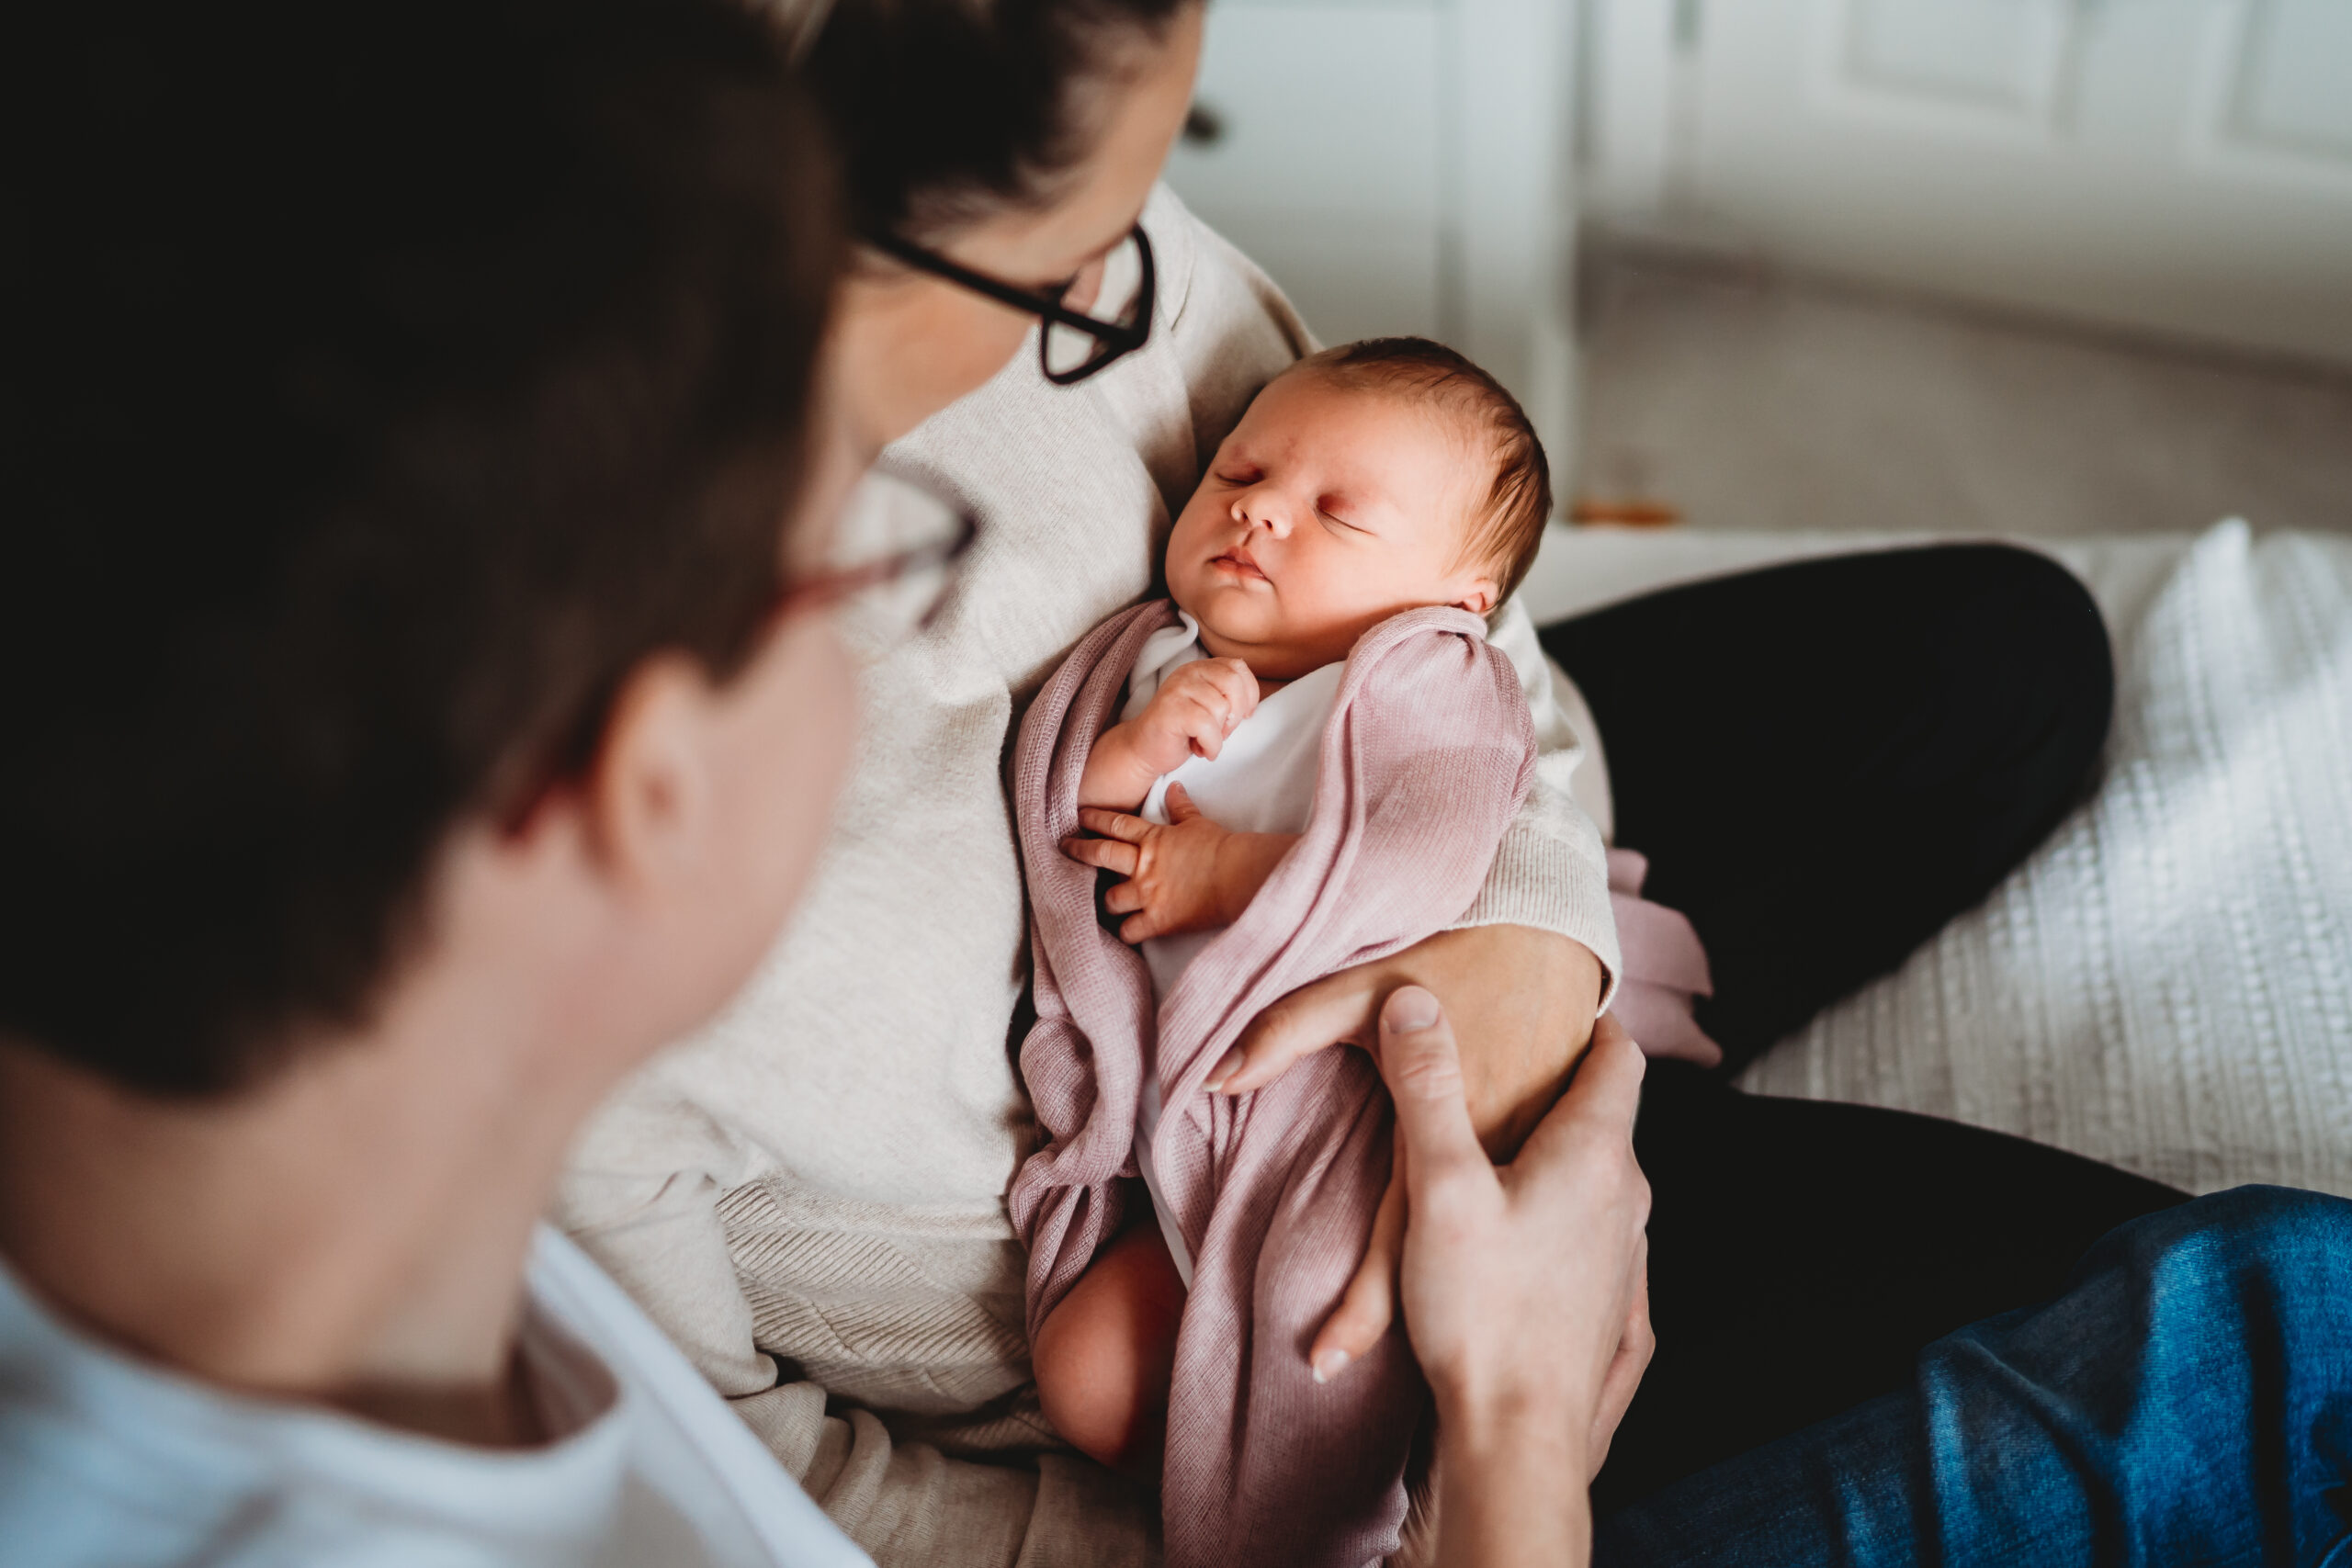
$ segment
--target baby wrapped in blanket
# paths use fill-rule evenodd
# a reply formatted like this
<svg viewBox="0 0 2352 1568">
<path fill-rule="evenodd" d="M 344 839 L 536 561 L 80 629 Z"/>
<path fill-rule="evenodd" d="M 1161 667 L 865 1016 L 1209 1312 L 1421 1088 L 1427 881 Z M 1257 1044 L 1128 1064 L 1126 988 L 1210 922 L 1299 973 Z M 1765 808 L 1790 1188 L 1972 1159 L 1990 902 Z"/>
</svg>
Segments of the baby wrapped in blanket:
<svg viewBox="0 0 2352 1568">
<path fill-rule="evenodd" d="M 1356 1051 L 1325 1051 L 1246 1096 L 1209 1093 L 1209 1081 L 1245 1025 L 1281 996 L 1333 971 L 1399 951 L 1450 925 L 1472 901 L 1533 775 L 1534 737 L 1518 674 L 1485 639 L 1484 615 L 1518 583 L 1538 547 L 1550 498 L 1542 448 L 1510 395 L 1457 354 L 1422 340 L 1374 340 L 1311 356 L 1267 386 L 1219 451 L 1169 541 L 1166 600 L 1125 612 L 1090 633 L 1031 706 L 1017 746 L 1013 797 L 1031 893 L 1036 1019 L 1020 1061 L 1047 1140 L 1014 1179 L 1011 1212 L 1031 1254 L 1026 1306 L 1041 1400 L 1061 1434 L 1107 1464 L 1159 1472 L 1170 1564 L 1366 1563 L 1395 1549 L 1407 1505 L 1402 1478 L 1428 1397 L 1400 1332 L 1327 1383 L 1306 1352 L 1365 1256 L 1391 1164 L 1391 1111 L 1373 1065 Z M 1125 1223 L 1129 1179 L 1141 1176 L 1157 1222 Z M 1097 922 L 1095 868 L 1122 878 L 1102 898 L 1127 947 Z"/>
</svg>

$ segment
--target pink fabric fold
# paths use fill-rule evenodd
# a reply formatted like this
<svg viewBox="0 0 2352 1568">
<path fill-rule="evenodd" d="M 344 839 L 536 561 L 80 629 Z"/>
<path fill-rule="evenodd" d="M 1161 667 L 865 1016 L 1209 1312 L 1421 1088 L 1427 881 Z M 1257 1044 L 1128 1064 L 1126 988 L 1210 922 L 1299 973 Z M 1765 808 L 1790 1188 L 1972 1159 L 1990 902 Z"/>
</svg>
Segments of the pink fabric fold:
<svg viewBox="0 0 2352 1568">
<path fill-rule="evenodd" d="M 1713 995 L 1706 951 L 1689 919 L 1680 912 L 1639 897 L 1647 874 L 1647 858 L 1634 851 L 1612 848 L 1606 852 L 1612 911 L 1619 939 L 1623 969 L 1611 1010 L 1649 1056 L 1687 1060 L 1710 1068 L 1723 1061 L 1720 1046 L 1700 1028 L 1694 1017 L 1695 998 Z"/>
<path fill-rule="evenodd" d="M 1179 1337 L 1162 1489 L 1166 1558 L 1171 1568 L 1362 1567 L 1395 1550 L 1407 1502 L 1401 1477 L 1428 1396 L 1400 1328 L 1329 1386 L 1313 1382 L 1306 1352 L 1360 1260 L 1390 1168 L 1393 1114 L 1369 1058 L 1353 1049 L 1321 1052 L 1252 1095 L 1212 1097 L 1200 1085 L 1251 1019 L 1283 994 L 1334 971 L 1398 951 L 1450 925 L 1479 892 L 1498 845 L 1533 780 L 1534 736 L 1516 674 L 1474 615 L 1448 609 L 1409 611 L 1368 631 L 1351 654 L 1324 737 L 1310 825 L 1239 919 L 1202 952 L 1156 1011 L 1143 959 L 1096 923 L 1093 871 L 1064 854 L 1087 751 L 1112 719 L 1142 640 L 1174 616 L 1163 601 L 1114 616 L 1083 640 L 1030 707 L 1016 747 L 1012 796 L 1030 890 L 1036 1020 L 1019 1057 L 1046 1142 L 1017 1173 L 1008 1201 L 1030 1256 L 1026 1302 L 1032 1335 L 1118 1227 L 1145 1066 L 1152 1061 L 1164 1109 L 1153 1146 L 1156 1169 L 1195 1266 Z"/>
</svg>

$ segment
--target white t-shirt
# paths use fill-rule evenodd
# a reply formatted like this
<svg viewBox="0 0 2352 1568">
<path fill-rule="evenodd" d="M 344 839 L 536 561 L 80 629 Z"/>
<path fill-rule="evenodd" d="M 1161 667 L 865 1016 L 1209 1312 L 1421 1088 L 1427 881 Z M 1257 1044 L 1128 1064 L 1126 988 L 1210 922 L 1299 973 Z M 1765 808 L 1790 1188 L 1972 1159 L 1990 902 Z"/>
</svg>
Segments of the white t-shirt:
<svg viewBox="0 0 2352 1568">
<path fill-rule="evenodd" d="M 127 1356 L 60 1322 L 0 1267 L 0 1554 L 12 1568 L 75 1564 L 321 1564 L 447 1568 L 501 1565 L 657 1564 L 693 1568 L 871 1568 L 867 1559 L 831 1523 L 638 1307 L 571 1242 L 543 1227 L 536 1243 L 519 1354 L 550 1442 L 523 1450 L 483 1450 L 442 1442 L 320 1408 L 235 1395 Z"/>
</svg>

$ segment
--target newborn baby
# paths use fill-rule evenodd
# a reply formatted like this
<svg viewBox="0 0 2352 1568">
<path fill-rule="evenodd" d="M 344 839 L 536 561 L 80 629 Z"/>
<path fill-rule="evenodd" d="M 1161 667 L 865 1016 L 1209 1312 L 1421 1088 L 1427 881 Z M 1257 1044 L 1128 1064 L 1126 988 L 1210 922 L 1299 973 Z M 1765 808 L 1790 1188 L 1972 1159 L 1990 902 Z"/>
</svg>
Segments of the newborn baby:
<svg viewBox="0 0 2352 1568">
<path fill-rule="evenodd" d="M 1483 372 L 1453 351 L 1410 338 L 1349 344 L 1303 360 L 1263 389 L 1220 448 L 1168 545 L 1166 578 L 1177 624 L 1149 629 L 1137 617 L 1167 618 L 1164 605 L 1129 611 L 1076 652 L 1070 666 L 1105 659 L 1114 626 L 1133 657 L 1120 720 L 1093 739 L 1076 785 L 1077 821 L 1095 835 L 1059 847 L 1121 879 L 1103 896 L 1122 937 L 1140 945 L 1159 1009 L 1142 1019 L 1139 1082 L 1089 1024 L 1083 1051 L 1070 1046 L 1081 985 L 1100 990 L 1070 955 L 1090 931 L 1057 942 L 1035 872 L 1040 1026 L 1022 1059 L 1044 1119 L 1078 1062 L 1091 1077 L 1080 1100 L 1098 1118 L 1101 1105 L 1133 1103 L 1133 1168 L 1144 1177 L 1159 1222 L 1128 1226 L 1055 1285 L 1050 1267 L 1032 1265 L 1035 1369 L 1044 1409 L 1074 1445 L 1114 1466 L 1158 1474 L 1193 1250 L 1155 1154 L 1164 1068 L 1153 1042 L 1228 1002 L 1188 993 L 1179 984 L 1250 908 L 1309 828 L 1319 800 L 1338 818 L 1351 809 L 1337 782 L 1322 776 L 1331 757 L 1353 763 L 1372 782 L 1352 800 L 1353 823 L 1318 824 L 1327 897 L 1334 887 L 1351 908 L 1380 901 L 1341 879 L 1371 866 L 1408 913 L 1343 917 L 1331 966 L 1396 949 L 1450 923 L 1468 903 L 1532 777 L 1532 733 L 1510 661 L 1483 641 L 1485 616 L 1524 575 L 1539 544 L 1551 497 L 1544 455 L 1517 403 Z M 1285 1115 L 1326 1113 L 1363 1124 L 1334 1135 L 1346 1145 L 1276 1171 L 1249 1202 L 1260 1238 L 1281 1230 L 1283 1203 L 1347 1230 L 1340 1278 L 1363 1256 L 1371 1224 L 1331 1197 L 1301 1197 L 1330 1170 L 1379 1165 L 1385 1179 L 1385 1110 L 1366 1068 Z M 1329 1461 L 1401 1514 L 1401 1458 L 1420 1406 L 1408 1357 L 1393 1349 L 1385 1373 L 1412 1392 L 1362 1408 L 1401 1414 L 1404 1429 Z M 1068 1247 L 1072 1212 L 1039 1211 L 1037 1190 L 1071 1177 L 1072 1149 L 1049 1147 L 1023 1168 L 1013 1207 L 1033 1248 Z M 1230 1529 L 1268 1562 L 1318 1559 L 1268 1549 L 1261 1529 L 1221 1514 L 1195 1529 L 1181 1519 L 1177 1454 L 1168 1461 L 1171 1563 Z M 1264 1334 L 1297 1306 L 1270 1305 L 1252 1258 L 1220 1288 Z M 1024 729 L 1022 765 L 1035 778 L 1030 728 L 1058 722 L 1075 705 L 1073 671 L 1061 672 Z M 1291 933 L 1278 924 L 1238 954 L 1231 941 L 1215 948 L 1226 971 L 1268 981 L 1263 952 Z M 1218 1152 L 1186 1155 L 1186 1191 L 1216 1187 L 1226 1203 L 1236 1163 Z M 1228 1247 L 1239 1232 L 1193 1206 L 1193 1230 Z M 1268 1438 L 1264 1373 L 1236 1373 Z M 1327 1522 L 1351 1548 L 1373 1538 L 1334 1503 Z M 1265 1479 L 1193 1463 L 1264 1499 Z M 1316 897 L 1294 862 L 1289 902 L 1306 909 Z M 1304 1371 L 1305 1342 L 1259 1349 L 1262 1359 L 1292 1358 Z M 1393 1248 L 1399 1214 L 1385 1213 L 1374 1246 Z M 1307 1455 L 1283 1474 L 1326 1485 Z M 1337 1387 L 1320 1397 L 1317 1420 L 1346 1407 Z M 1242 1131 L 1297 1142 L 1280 1121 Z M 1382 715 L 1422 707 L 1419 729 Z"/>
</svg>

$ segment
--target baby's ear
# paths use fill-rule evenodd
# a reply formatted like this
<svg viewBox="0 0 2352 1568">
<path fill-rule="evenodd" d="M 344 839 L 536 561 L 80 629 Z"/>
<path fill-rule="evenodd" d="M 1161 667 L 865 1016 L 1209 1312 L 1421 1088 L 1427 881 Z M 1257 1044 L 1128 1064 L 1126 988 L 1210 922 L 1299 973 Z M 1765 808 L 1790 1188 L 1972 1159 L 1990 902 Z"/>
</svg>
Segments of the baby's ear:
<svg viewBox="0 0 2352 1568">
<path fill-rule="evenodd" d="M 1498 585 L 1492 578 L 1477 577 L 1462 585 L 1461 594 L 1453 602 L 1453 605 L 1481 617 L 1487 615 L 1494 608 L 1499 598 Z"/>
</svg>

